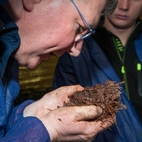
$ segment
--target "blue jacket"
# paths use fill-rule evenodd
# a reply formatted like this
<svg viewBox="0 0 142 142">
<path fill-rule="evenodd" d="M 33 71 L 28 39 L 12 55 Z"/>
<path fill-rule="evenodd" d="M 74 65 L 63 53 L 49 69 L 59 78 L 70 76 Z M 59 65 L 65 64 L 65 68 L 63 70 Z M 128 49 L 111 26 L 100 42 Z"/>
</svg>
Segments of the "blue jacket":
<svg viewBox="0 0 142 142">
<path fill-rule="evenodd" d="M 0 5 L 1 5 L 8 1 L 9 0 L 0 0 Z"/>
<path fill-rule="evenodd" d="M 81 54 L 77 57 L 73 57 L 66 53 L 59 59 L 55 72 L 54 78 L 53 81 L 53 89 L 55 89 L 61 86 L 76 84 L 80 84 L 85 87 L 86 86 L 93 86 L 99 83 L 100 83 L 104 84 L 108 79 L 113 81 L 120 82 L 120 80 L 106 57 L 100 48 L 97 44 L 92 37 L 89 37 L 84 43 L 83 48 Z M 117 121 L 118 127 L 120 131 L 119 135 L 118 130 L 115 125 L 110 129 L 106 130 L 98 135 L 94 140 L 94 142 L 142 142 L 142 127 L 137 115 L 129 100 L 127 98 L 125 91 L 122 86 L 122 92 L 123 92 L 121 96 L 122 102 L 128 107 L 126 110 L 122 110 L 117 113 Z M 141 62 L 142 62 L 142 47 L 141 49 L 142 41 L 142 35 L 140 35 L 135 42 L 136 51 Z"/>
<path fill-rule="evenodd" d="M 24 118 L 23 115 L 23 111 L 25 107 L 33 102 L 34 101 L 30 100 L 26 101 L 19 105 L 15 107 L 14 108 L 13 103 L 18 94 L 20 89 L 18 81 L 18 72 L 19 68 L 18 64 L 11 56 L 12 52 L 18 48 L 20 44 L 20 38 L 18 34 L 18 28 L 2 7 L 0 7 L 0 20 L 3 22 L 6 29 L 2 30 L 1 34 L 0 35 L 0 142 L 50 142 L 50 138 L 48 133 L 45 127 L 41 121 L 35 117 L 28 117 Z"/>
</svg>

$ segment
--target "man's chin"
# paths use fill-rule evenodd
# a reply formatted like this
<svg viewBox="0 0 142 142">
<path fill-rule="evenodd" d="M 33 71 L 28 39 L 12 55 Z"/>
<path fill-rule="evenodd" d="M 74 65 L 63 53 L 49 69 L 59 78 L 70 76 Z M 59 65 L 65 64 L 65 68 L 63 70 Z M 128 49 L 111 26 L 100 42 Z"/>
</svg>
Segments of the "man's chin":
<svg viewBox="0 0 142 142">
<path fill-rule="evenodd" d="M 40 65 L 41 61 L 37 62 L 36 64 L 32 64 L 31 66 L 31 64 L 27 64 L 26 66 L 28 69 L 33 70 L 35 69 Z"/>
<path fill-rule="evenodd" d="M 53 56 L 60 57 L 66 52 L 62 52 L 58 53 L 54 53 L 50 54 Z"/>
</svg>

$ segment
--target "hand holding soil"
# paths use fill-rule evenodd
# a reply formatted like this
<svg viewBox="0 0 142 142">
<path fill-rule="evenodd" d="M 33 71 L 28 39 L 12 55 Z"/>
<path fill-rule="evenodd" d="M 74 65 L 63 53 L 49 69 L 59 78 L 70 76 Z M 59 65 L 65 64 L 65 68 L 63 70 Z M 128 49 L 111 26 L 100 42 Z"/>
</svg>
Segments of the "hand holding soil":
<svg viewBox="0 0 142 142">
<path fill-rule="evenodd" d="M 108 80 L 104 85 L 100 84 L 98 84 L 95 86 L 89 86 L 84 88 L 84 90 L 75 92 L 72 96 L 69 96 L 70 101 L 66 103 L 64 103 L 64 106 L 83 106 L 92 105 L 99 106 L 101 107 L 103 111 L 101 115 L 97 118 L 96 117 L 95 121 L 103 121 L 108 118 L 114 118 L 114 123 L 115 121 L 116 114 L 119 110 L 124 109 L 126 109 L 126 107 L 123 103 L 122 105 L 120 94 L 121 96 L 121 89 L 119 85 L 123 83 L 124 82 L 116 83 L 112 81 Z"/>
</svg>

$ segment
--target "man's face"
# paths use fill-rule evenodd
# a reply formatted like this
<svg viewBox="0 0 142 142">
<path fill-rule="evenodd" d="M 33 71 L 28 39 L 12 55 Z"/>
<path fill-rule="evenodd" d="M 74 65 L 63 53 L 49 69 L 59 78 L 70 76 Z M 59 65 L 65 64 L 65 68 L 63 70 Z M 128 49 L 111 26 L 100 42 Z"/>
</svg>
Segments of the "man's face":
<svg viewBox="0 0 142 142">
<path fill-rule="evenodd" d="M 107 21 L 116 28 L 121 29 L 126 29 L 134 25 L 141 12 L 142 6 L 142 0 L 118 0 L 118 4 L 117 7 L 113 13 L 113 14 L 107 17 L 106 20 Z"/>
<path fill-rule="evenodd" d="M 80 54 L 82 46 L 82 42 L 76 43 L 74 41 L 78 40 L 81 34 L 86 32 L 88 29 L 85 24 L 80 15 L 73 4 L 70 0 L 62 1 L 61 2 L 53 0 L 53 1 L 49 2 L 45 1 L 42 1 L 36 5 L 31 13 L 26 13 L 21 21 L 17 22 L 17 24 L 19 27 L 19 32 L 21 39 L 21 45 L 18 51 L 15 56 L 15 57 L 19 62 L 21 65 L 25 65 L 29 68 L 35 68 L 41 61 L 42 60 L 46 60 L 50 58 L 50 54 L 52 53 L 60 57 L 63 53 L 67 52 L 74 56 L 78 56 Z M 80 11 L 88 23 L 93 29 L 97 26 L 100 16 L 100 15 L 103 10 L 106 3 L 106 0 L 75 0 L 75 2 Z M 22 56 L 23 58 L 20 57 Z"/>
</svg>

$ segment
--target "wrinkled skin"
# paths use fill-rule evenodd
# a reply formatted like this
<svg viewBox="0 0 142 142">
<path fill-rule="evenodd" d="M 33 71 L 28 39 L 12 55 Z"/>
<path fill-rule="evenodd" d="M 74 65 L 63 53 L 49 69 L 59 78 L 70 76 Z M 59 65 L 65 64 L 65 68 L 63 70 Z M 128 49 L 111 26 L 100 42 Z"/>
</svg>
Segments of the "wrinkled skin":
<svg viewBox="0 0 142 142">
<path fill-rule="evenodd" d="M 83 88 L 79 85 L 76 85 L 72 86 L 68 86 L 62 87 L 56 90 L 46 94 L 45 96 L 36 102 L 26 107 L 24 111 L 24 117 L 30 116 L 34 116 L 40 119 L 43 123 L 47 129 L 50 135 L 51 141 L 80 141 L 92 141 L 97 134 L 105 129 L 109 127 L 113 124 L 113 120 L 110 119 L 102 124 L 102 122 L 89 121 L 93 119 L 94 119 L 100 115 L 101 115 L 102 111 L 103 110 L 99 107 L 93 106 L 88 106 L 76 107 L 78 106 L 72 107 L 62 107 L 64 103 L 68 101 L 68 97 L 76 91 L 82 90 Z"/>
</svg>

